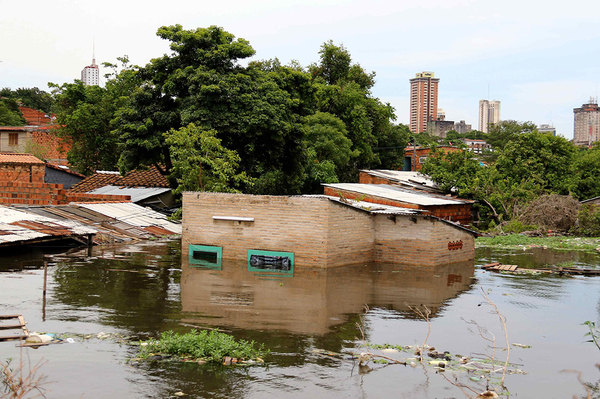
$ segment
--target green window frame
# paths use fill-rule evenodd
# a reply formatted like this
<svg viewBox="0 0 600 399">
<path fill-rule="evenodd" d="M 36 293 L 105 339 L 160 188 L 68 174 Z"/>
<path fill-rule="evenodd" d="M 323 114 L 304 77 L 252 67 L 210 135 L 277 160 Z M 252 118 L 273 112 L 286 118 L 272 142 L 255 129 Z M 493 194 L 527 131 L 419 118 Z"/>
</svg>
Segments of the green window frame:
<svg viewBox="0 0 600 399">
<path fill-rule="evenodd" d="M 222 247 L 201 245 L 194 245 L 190 244 L 188 248 L 188 262 L 190 267 L 206 268 L 208 269 L 221 270 L 222 266 Z"/>
</svg>

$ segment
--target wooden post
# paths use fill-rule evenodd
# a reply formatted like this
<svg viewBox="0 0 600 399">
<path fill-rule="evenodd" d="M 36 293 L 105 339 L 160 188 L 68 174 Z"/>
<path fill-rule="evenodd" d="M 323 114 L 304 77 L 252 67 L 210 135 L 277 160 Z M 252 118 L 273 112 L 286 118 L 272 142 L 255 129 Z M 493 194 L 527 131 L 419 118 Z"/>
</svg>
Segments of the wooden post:
<svg viewBox="0 0 600 399">
<path fill-rule="evenodd" d="M 42 313 L 42 320 L 45 321 L 45 313 L 46 302 L 47 274 L 47 262 L 48 261 L 44 260 L 44 273 L 43 290 L 43 294 Z"/>
</svg>

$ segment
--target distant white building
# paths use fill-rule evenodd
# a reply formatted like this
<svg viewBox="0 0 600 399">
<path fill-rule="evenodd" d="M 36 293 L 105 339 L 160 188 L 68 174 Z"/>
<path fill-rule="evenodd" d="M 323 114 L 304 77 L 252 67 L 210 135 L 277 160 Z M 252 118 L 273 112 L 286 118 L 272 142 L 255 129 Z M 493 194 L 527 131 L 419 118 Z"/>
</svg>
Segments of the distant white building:
<svg viewBox="0 0 600 399">
<path fill-rule="evenodd" d="M 479 130 L 485 133 L 489 133 L 489 127 L 500 122 L 500 101 L 480 100 L 479 103 Z"/>
<path fill-rule="evenodd" d="M 95 58 L 92 59 L 92 64 L 83 68 L 81 72 L 81 80 L 85 86 L 86 85 L 90 86 L 94 85 L 99 86 L 99 67 L 95 62 Z"/>
<path fill-rule="evenodd" d="M 556 136 L 556 128 L 549 124 L 542 124 L 537 128 L 538 132 L 543 133 L 551 134 L 554 136 Z"/>
</svg>

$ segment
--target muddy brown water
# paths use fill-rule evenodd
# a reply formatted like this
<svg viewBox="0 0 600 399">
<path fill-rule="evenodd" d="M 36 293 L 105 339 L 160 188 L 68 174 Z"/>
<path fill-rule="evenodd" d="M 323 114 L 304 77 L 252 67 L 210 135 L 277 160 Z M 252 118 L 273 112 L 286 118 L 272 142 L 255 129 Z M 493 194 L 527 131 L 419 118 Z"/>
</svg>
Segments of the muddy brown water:
<svg viewBox="0 0 600 399">
<path fill-rule="evenodd" d="M 509 341 L 531 347 L 511 346 L 510 361 L 527 374 L 507 375 L 506 384 L 512 398 L 569 398 L 586 394 L 577 373 L 583 382 L 600 383 L 600 350 L 586 341 L 584 320 L 600 322 L 600 277 L 515 276 L 485 272 L 478 266 L 494 261 L 532 267 L 560 264 L 600 268 L 600 255 L 535 249 L 524 251 L 478 249 L 474 264 L 447 265 L 434 268 L 418 268 L 395 265 L 357 265 L 325 271 L 297 270 L 292 278 L 249 272 L 244 264 L 224 263 L 220 271 L 189 267 L 185 256 L 182 263 L 179 241 L 155 241 L 115 247 L 95 247 L 90 257 L 86 251 L 49 255 L 32 252 L 0 257 L 0 314 L 23 313 L 31 331 L 49 332 L 72 337 L 73 342 L 20 350 L 13 342 L 0 343 L 0 360 L 21 358 L 33 365 L 44 360 L 40 373 L 46 377 L 47 398 L 169 398 L 182 391 L 188 398 L 303 398 L 308 397 L 347 398 L 464 398 L 464 394 L 430 367 L 371 364 L 372 370 L 360 370 L 348 353 L 361 351 L 362 329 L 367 341 L 379 344 L 422 345 L 429 327 L 410 308 L 425 304 L 431 311 L 431 332 L 427 343 L 444 352 L 475 356 L 491 354 L 490 346 L 477 332 L 471 320 L 495 335 L 497 347 L 504 347 L 503 328 L 480 293 L 484 290 L 507 318 Z M 186 331 L 194 327 L 219 328 L 241 338 L 262 343 L 271 350 L 264 366 L 236 368 L 173 362 L 137 362 L 135 342 L 167 330 Z M 48 282 L 45 308 L 42 300 L 43 260 L 48 261 Z M 484 389 L 481 382 L 471 381 L 465 373 L 454 374 L 474 390 Z M 496 356 L 503 359 L 506 352 L 496 349 Z M 409 357 L 409 353 L 401 352 L 390 356 Z"/>
</svg>

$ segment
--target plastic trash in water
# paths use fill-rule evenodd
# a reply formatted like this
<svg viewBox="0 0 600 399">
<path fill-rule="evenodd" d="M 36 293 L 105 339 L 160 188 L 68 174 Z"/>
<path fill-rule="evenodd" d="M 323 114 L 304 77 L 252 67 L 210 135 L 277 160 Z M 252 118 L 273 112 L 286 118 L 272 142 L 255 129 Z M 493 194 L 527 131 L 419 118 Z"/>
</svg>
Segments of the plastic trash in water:
<svg viewBox="0 0 600 399">
<path fill-rule="evenodd" d="M 71 343 L 75 343 L 75 340 L 73 338 L 69 337 L 70 338 L 66 338 L 64 341 L 64 342 Z"/>
<path fill-rule="evenodd" d="M 47 334 L 31 334 L 26 338 L 25 342 L 27 343 L 34 344 L 47 344 L 53 341 L 54 339 L 53 337 Z"/>
</svg>

